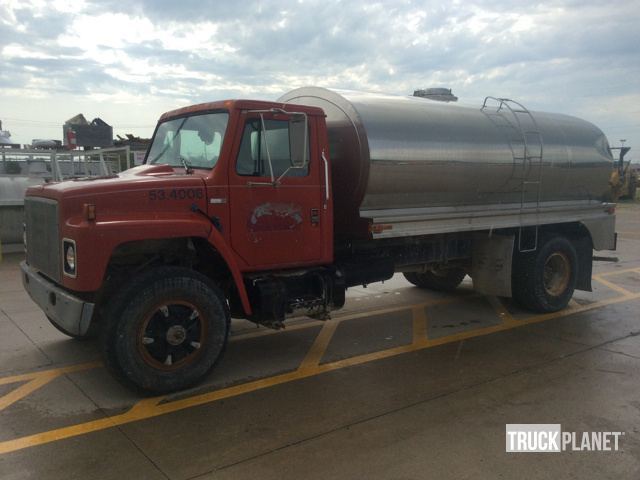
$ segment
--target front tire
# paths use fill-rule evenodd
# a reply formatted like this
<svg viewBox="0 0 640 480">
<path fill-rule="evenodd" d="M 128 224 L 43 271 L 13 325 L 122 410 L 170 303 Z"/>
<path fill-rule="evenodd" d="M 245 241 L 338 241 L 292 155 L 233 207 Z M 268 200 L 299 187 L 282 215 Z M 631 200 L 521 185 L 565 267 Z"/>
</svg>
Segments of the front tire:
<svg viewBox="0 0 640 480">
<path fill-rule="evenodd" d="M 512 290 L 513 298 L 524 308 L 541 313 L 548 313 L 558 311 L 566 307 L 574 292 L 577 279 L 577 254 L 575 248 L 567 238 L 560 236 L 548 238 L 535 252 L 522 252 L 514 251 L 512 278 Z"/>
<path fill-rule="evenodd" d="M 126 386 L 148 394 L 163 394 L 187 388 L 199 382 L 214 366 L 224 351 L 228 337 L 230 317 L 226 301 L 221 291 L 206 277 L 189 269 L 174 267 L 161 267 L 142 274 L 129 283 L 114 299 L 107 317 L 107 324 L 102 333 L 101 344 L 105 363 L 111 372 Z"/>
</svg>

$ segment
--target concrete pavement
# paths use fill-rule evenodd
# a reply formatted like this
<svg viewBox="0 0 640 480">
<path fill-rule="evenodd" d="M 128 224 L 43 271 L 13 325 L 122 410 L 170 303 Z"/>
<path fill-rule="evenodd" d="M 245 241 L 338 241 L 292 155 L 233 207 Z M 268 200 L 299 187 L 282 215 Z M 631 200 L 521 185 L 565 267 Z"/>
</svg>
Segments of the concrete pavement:
<svg viewBox="0 0 640 480">
<path fill-rule="evenodd" d="M 415 289 L 398 276 L 384 284 L 350 290 L 347 307 L 328 323 L 299 319 L 282 332 L 257 329 L 244 321 L 233 321 L 233 337 L 224 359 L 202 386 L 167 397 L 142 400 L 120 386 L 101 367 L 95 343 L 69 340 L 53 328 L 21 289 L 17 255 L 5 257 L 0 269 L 0 479 L 52 479 L 385 478 L 640 478 L 640 205 L 623 204 L 618 208 L 619 263 L 596 263 L 593 293 L 578 292 L 568 310 L 547 316 L 530 314 L 503 300 L 475 295 L 468 280 L 451 296 Z M 560 423 L 566 431 L 624 431 L 619 452 L 565 452 L 558 454 L 505 454 L 505 423 Z"/>
</svg>

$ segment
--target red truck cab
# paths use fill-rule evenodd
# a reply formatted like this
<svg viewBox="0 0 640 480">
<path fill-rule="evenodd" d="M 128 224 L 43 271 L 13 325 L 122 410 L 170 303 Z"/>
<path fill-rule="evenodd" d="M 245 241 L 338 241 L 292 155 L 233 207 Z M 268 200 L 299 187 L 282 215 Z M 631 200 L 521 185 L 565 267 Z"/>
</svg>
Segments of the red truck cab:
<svg viewBox="0 0 640 480">
<path fill-rule="evenodd" d="M 213 365 L 226 341 L 230 308 L 236 316 L 265 319 L 263 323 L 281 324 L 284 317 L 283 306 L 270 305 L 275 285 L 262 288 L 251 280 L 251 273 L 300 269 L 330 264 L 333 260 L 333 213 L 324 111 L 318 108 L 259 101 L 233 100 L 196 105 L 166 113 L 160 119 L 144 164 L 115 176 L 51 183 L 28 189 L 25 205 L 26 218 L 27 260 L 22 266 L 25 287 L 56 327 L 71 336 L 83 337 L 100 328 L 103 332 L 107 364 L 127 383 L 155 391 L 173 390 L 193 383 L 194 376 L 185 375 L 190 363 L 203 364 L 205 371 Z M 122 363 L 132 353 L 120 352 L 117 342 L 120 318 L 130 305 L 144 302 L 145 286 L 162 276 L 188 285 L 182 289 L 206 292 L 216 305 L 203 308 L 199 298 L 186 300 L 179 295 L 165 301 L 157 295 L 142 315 L 149 317 L 131 325 L 132 348 L 142 362 L 159 369 L 164 376 L 144 380 L 144 373 L 132 380 Z M 147 277 L 142 273 L 153 271 L 155 266 L 170 269 Z M 204 318 L 217 310 L 219 321 Z M 152 353 L 153 344 L 165 343 L 162 349 Z M 196 360 L 207 347 L 207 361 Z M 249 299 L 248 287 L 262 302 Z M 214 329 L 217 336 L 206 341 Z M 168 321 L 159 323 L 154 315 Z M 204 372 L 199 366 L 196 377 Z"/>
</svg>

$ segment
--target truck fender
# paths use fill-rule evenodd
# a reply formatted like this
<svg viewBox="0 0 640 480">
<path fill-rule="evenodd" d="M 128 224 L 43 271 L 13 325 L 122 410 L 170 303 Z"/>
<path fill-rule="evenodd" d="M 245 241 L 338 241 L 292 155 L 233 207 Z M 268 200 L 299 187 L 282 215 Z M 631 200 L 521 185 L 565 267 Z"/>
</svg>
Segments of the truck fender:
<svg viewBox="0 0 640 480">
<path fill-rule="evenodd" d="M 244 311 L 246 315 L 251 315 L 252 311 L 248 295 L 246 290 L 241 272 L 230 249 L 221 234 L 216 228 L 212 228 L 207 240 L 216 250 L 221 256 L 226 263 L 231 273 L 239 295 Z"/>
</svg>

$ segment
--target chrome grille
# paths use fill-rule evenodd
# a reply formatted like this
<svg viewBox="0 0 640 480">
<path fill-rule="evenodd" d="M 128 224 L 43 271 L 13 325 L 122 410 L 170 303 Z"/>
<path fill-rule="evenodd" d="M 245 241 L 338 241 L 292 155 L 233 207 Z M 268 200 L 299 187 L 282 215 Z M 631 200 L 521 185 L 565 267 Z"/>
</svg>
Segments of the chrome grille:
<svg viewBox="0 0 640 480">
<path fill-rule="evenodd" d="M 58 203 L 54 200 L 36 197 L 25 197 L 25 218 L 27 241 L 27 261 L 29 265 L 39 270 L 53 280 L 60 281 L 61 272 Z"/>
</svg>

